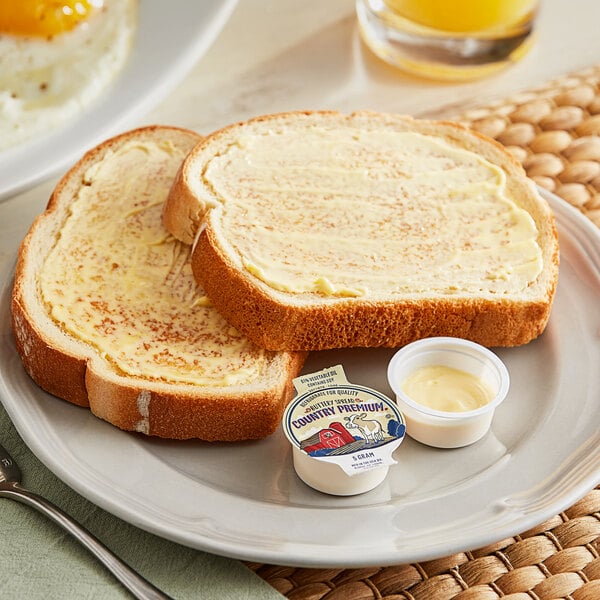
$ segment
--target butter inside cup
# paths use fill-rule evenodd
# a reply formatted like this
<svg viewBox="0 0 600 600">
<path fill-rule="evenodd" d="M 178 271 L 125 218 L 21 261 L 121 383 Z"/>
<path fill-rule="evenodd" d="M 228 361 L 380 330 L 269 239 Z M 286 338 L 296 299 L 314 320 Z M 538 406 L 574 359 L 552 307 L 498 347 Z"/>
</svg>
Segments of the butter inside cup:
<svg viewBox="0 0 600 600">
<path fill-rule="evenodd" d="M 408 375 L 401 385 L 402 391 L 419 404 L 434 410 L 449 412 L 467 412 L 481 408 L 493 400 L 495 393 L 494 389 L 485 381 L 473 373 L 441 364 L 433 364 L 421 367 Z"/>
<path fill-rule="evenodd" d="M 407 345 L 395 354 L 388 367 L 388 381 L 396 396 L 398 405 L 405 417 L 408 435 L 414 439 L 431 446 L 443 448 L 454 448 L 469 445 L 481 439 L 489 430 L 495 410 L 506 397 L 509 387 L 509 374 L 504 364 L 492 351 L 478 344 L 463 339 L 447 337 L 426 338 Z M 462 397 L 454 398 L 447 390 L 434 392 L 425 400 L 420 395 L 424 388 L 446 384 Z M 429 373 L 430 381 L 417 381 L 422 373 Z M 431 373 L 438 378 L 431 384 Z M 435 396 L 431 402 L 431 395 Z"/>
</svg>

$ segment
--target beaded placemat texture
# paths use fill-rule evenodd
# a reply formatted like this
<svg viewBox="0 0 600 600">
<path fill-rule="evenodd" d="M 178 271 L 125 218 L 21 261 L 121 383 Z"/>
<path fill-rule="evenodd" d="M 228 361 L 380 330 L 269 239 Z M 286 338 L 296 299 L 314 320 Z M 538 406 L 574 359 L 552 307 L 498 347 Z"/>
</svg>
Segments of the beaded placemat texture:
<svg viewBox="0 0 600 600">
<path fill-rule="evenodd" d="M 478 550 L 453 555 L 432 561 L 394 566 L 357 569 L 313 569 L 254 564 L 248 566 L 290 600 L 498 600 L 600 600 L 600 487 L 589 493 L 567 511 L 516 537 L 503 540 Z"/>
<path fill-rule="evenodd" d="M 250 568 L 290 600 L 498 600 L 600 600 L 600 487 L 591 491 L 569 509 L 530 530 L 483 548 L 420 563 L 358 569 L 312 569 L 247 563 Z M 517 159 L 536 183 L 564 198 L 600 228 L 600 65 L 550 82 L 541 87 L 455 115 L 445 115 L 493 138 L 504 145 Z"/>
<path fill-rule="evenodd" d="M 505 146 L 524 167 L 527 173 L 538 185 L 553 192 L 580 210 L 600 228 L 600 65 L 548 83 L 538 89 L 524 92 L 481 108 L 475 108 L 455 117 L 457 121 L 491 137 Z"/>
</svg>

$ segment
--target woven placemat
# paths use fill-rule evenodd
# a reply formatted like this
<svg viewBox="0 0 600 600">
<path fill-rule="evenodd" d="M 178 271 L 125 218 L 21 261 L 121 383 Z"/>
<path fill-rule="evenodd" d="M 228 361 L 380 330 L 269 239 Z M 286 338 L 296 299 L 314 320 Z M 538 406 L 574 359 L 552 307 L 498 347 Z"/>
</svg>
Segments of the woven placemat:
<svg viewBox="0 0 600 600">
<path fill-rule="evenodd" d="M 497 600 L 600 600 L 600 485 L 567 510 L 530 530 L 483 548 L 426 562 L 393 566 L 356 569 L 314 569 L 247 563 L 250 568 L 290 600 Z M 499 141 L 523 164 L 529 176 L 541 186 L 557 194 L 577 208 L 600 227 L 600 65 L 550 82 L 541 87 L 455 115 L 447 115 Z"/>
<path fill-rule="evenodd" d="M 310 569 L 269 565 L 249 564 L 252 569 L 282 594 L 291 600 L 493 600 L 501 598 L 505 600 L 598 600 L 600 596 L 600 487 L 591 492 L 565 512 L 516 537 L 503 540 L 480 549 L 431 561 L 380 568 L 346 569 Z"/>
<path fill-rule="evenodd" d="M 555 193 L 580 210 L 600 228 L 600 65 L 547 83 L 542 87 L 515 95 L 480 108 L 475 108 L 456 116 L 456 120 L 499 141 L 521 162 L 528 174 L 538 185 Z"/>
</svg>

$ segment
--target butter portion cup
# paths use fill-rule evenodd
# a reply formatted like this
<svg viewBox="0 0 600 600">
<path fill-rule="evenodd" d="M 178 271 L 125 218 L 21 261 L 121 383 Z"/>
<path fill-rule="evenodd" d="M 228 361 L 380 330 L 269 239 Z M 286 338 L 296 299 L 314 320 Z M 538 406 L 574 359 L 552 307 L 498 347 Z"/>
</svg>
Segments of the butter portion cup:
<svg viewBox="0 0 600 600">
<path fill-rule="evenodd" d="M 294 382 L 297 394 L 284 413 L 283 428 L 287 438 L 291 444 L 294 468 L 299 478 L 312 488 L 325 493 L 342 496 L 354 495 L 370 491 L 384 481 L 390 466 L 396 462 L 392 455 L 403 439 L 406 428 L 403 415 L 391 399 L 375 390 L 348 382 L 342 367 L 340 365 L 296 378 Z"/>
<path fill-rule="evenodd" d="M 448 337 L 435 337 L 420 340 L 407 345 L 398 351 L 392 358 L 388 367 L 388 382 L 395 394 L 398 406 L 406 418 L 407 435 L 418 441 L 431 446 L 442 448 L 455 448 L 469 445 L 481 439 L 490 428 L 495 410 L 505 398 L 508 392 L 510 381 L 506 367 L 497 355 L 490 350 L 478 344 L 464 339 Z M 493 392 L 489 402 L 474 410 L 458 411 L 437 410 L 419 403 L 404 391 L 403 382 L 418 369 L 434 365 L 460 370 L 479 378 Z"/>
</svg>

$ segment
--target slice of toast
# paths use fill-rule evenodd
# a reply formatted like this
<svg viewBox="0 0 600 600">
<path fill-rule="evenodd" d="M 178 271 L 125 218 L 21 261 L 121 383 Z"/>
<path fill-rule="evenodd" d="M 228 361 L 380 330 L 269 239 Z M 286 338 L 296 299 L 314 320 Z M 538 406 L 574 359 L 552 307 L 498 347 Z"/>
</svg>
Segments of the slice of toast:
<svg viewBox="0 0 600 600">
<path fill-rule="evenodd" d="M 36 219 L 20 247 L 12 299 L 12 320 L 17 349 L 27 372 L 42 389 L 77 405 L 88 406 L 95 415 L 125 430 L 166 438 L 232 441 L 261 438 L 273 432 L 292 393 L 292 378 L 298 374 L 305 356 L 301 353 L 271 352 L 257 347 L 231 326 L 212 307 L 195 281 L 190 267 L 190 247 L 171 237 L 161 221 L 162 208 L 175 174 L 187 152 L 202 139 L 195 132 L 159 126 L 138 129 L 110 139 L 87 153 L 58 183 L 43 214 Z"/>
<path fill-rule="evenodd" d="M 186 158 L 175 180 L 164 209 L 164 225 L 178 238 L 190 244 L 197 237 L 192 263 L 196 277 L 223 316 L 258 345 L 273 350 L 314 350 L 345 347 L 397 347 L 419 338 L 440 335 L 463 337 L 488 346 L 521 346 L 541 334 L 547 323 L 557 282 L 559 254 L 554 215 L 512 155 L 494 141 L 454 123 L 415 120 L 408 117 L 367 112 L 344 115 L 334 112 L 297 112 L 260 117 L 222 129 L 206 137 Z"/>
</svg>

